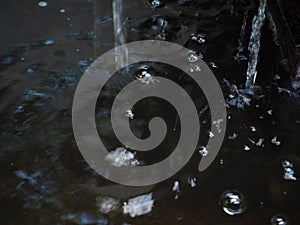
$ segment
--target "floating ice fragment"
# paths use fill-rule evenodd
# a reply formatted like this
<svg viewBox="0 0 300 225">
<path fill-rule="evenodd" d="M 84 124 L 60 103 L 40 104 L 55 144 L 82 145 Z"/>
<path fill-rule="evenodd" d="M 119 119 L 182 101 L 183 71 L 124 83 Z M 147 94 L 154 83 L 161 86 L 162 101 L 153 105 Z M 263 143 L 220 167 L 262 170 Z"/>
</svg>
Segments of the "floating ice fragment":
<svg viewBox="0 0 300 225">
<path fill-rule="evenodd" d="M 191 40 L 198 42 L 200 44 L 202 44 L 206 42 L 206 39 L 204 38 L 206 38 L 205 34 L 191 34 Z"/>
<path fill-rule="evenodd" d="M 46 7 L 47 6 L 47 2 L 45 1 L 40 1 L 38 4 L 38 6 L 42 7 Z"/>
<path fill-rule="evenodd" d="M 244 149 L 245 151 L 249 151 L 250 149 L 250 147 L 246 145 L 245 144 Z"/>
<path fill-rule="evenodd" d="M 271 143 L 277 145 L 275 146 L 279 146 L 281 143 L 277 138 L 277 136 L 275 136 L 271 141 Z"/>
<path fill-rule="evenodd" d="M 173 198 L 178 199 L 179 198 L 180 192 L 180 186 L 179 181 L 175 181 L 173 185 L 172 190 L 175 194 L 175 197 Z"/>
<path fill-rule="evenodd" d="M 132 110 L 126 110 L 125 115 L 127 117 L 130 119 L 134 119 L 134 115 L 135 116 Z"/>
<path fill-rule="evenodd" d="M 218 133 L 221 133 L 222 129 L 221 131 L 221 123 L 225 121 L 223 119 L 219 119 L 215 121 L 213 121 L 213 125 L 215 125 L 218 131 Z"/>
<path fill-rule="evenodd" d="M 284 172 L 283 178 L 287 180 L 292 180 L 294 181 L 298 179 L 294 176 L 295 171 L 294 173 L 294 168 L 293 164 L 289 161 L 288 160 L 284 160 L 283 162 L 282 160 L 282 165 Z"/>
<path fill-rule="evenodd" d="M 262 138 L 261 138 L 257 141 L 256 146 L 262 147 L 260 146 L 263 146 L 264 139 Z"/>
<path fill-rule="evenodd" d="M 188 61 L 192 63 L 198 61 L 199 59 L 199 55 L 194 51 L 190 51 L 188 54 L 187 59 L 188 57 Z"/>
<path fill-rule="evenodd" d="M 148 194 L 140 196 L 130 199 L 126 202 L 124 202 L 123 207 L 123 212 L 124 214 L 128 214 L 132 217 L 140 216 L 148 213 L 152 211 L 152 209 L 154 201 L 152 198 L 152 193 Z"/>
<path fill-rule="evenodd" d="M 36 185 L 37 183 L 37 177 L 39 177 L 41 173 L 39 172 L 34 173 L 30 175 L 24 171 L 22 170 L 18 170 L 14 172 L 16 176 L 22 179 L 23 179 L 27 180 L 30 185 Z"/>
<path fill-rule="evenodd" d="M 190 184 L 191 188 L 197 187 L 196 186 L 196 178 L 192 178 L 188 177 L 188 183 Z"/>
<path fill-rule="evenodd" d="M 161 0 L 147 0 L 147 3 L 150 7 L 155 8 L 161 7 L 163 5 L 163 1 Z"/>
<path fill-rule="evenodd" d="M 111 151 L 105 158 L 105 160 L 109 161 L 114 166 L 120 167 L 123 166 L 135 166 L 140 164 L 138 160 L 135 159 L 135 155 L 131 152 L 127 151 L 127 149 L 123 147 L 120 147 L 115 150 L 116 151 Z"/>
<path fill-rule="evenodd" d="M 52 45 L 56 44 L 54 43 L 56 42 L 52 39 L 47 39 L 43 41 L 43 44 L 47 46 Z"/>
<path fill-rule="evenodd" d="M 208 64 L 213 68 L 217 68 L 219 67 L 215 64 L 217 63 L 211 62 Z"/>
<path fill-rule="evenodd" d="M 204 157 L 208 155 L 209 151 L 208 153 L 207 147 L 202 146 L 199 151 L 200 154 L 202 154 L 200 155 Z"/>
<path fill-rule="evenodd" d="M 106 214 L 116 210 L 116 209 L 120 207 L 120 201 L 116 199 L 110 197 L 106 197 L 98 196 L 96 199 L 96 206 L 98 207 L 99 211 Z"/>
<path fill-rule="evenodd" d="M 197 65 L 193 66 L 195 67 L 190 68 L 190 72 L 193 72 L 191 73 L 196 72 L 201 72 L 201 67 Z"/>
<path fill-rule="evenodd" d="M 152 84 L 156 82 L 159 82 L 159 80 L 155 79 L 154 74 L 154 70 L 151 68 L 147 66 L 144 66 L 140 67 L 138 71 L 137 71 L 135 75 L 136 79 L 140 81 L 141 83 L 145 84 L 149 85 L 147 84 Z"/>
</svg>

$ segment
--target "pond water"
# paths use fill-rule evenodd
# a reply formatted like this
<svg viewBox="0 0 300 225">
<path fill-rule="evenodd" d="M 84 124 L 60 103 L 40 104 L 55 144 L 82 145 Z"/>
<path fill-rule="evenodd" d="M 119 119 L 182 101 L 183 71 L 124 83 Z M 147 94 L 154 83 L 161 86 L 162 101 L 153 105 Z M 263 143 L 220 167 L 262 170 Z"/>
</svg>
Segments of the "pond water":
<svg viewBox="0 0 300 225">
<path fill-rule="evenodd" d="M 253 17 L 258 14 L 258 1 L 188 0 L 146 0 L 124 1 L 117 23 L 113 15 L 113 9 L 111 0 L 64 0 L 34 1 L 2 0 L 0 4 L 0 25 L 2 29 L 0 47 L 0 144 L 0 223 L 8 225 L 23 224 L 27 225 L 116 224 L 150 224 L 194 224 L 205 225 L 299 224 L 300 184 L 300 141 L 299 137 L 300 121 L 300 80 L 286 69 L 285 52 L 289 51 L 286 46 L 278 42 L 278 35 L 270 16 L 275 13 L 267 9 L 263 24 L 255 24 Z M 188 164 L 178 173 L 164 182 L 146 187 L 128 187 L 113 183 L 96 174 L 82 157 L 74 139 L 72 128 L 72 102 L 76 87 L 83 73 L 94 60 L 117 44 L 150 39 L 164 40 L 180 44 L 191 50 L 187 60 L 193 61 L 202 58 L 211 68 L 222 88 L 227 105 L 228 120 L 225 140 L 217 157 L 209 168 L 202 172 L 198 172 L 198 163 L 210 152 L 206 145 L 208 137 L 215 135 L 209 132 L 211 119 L 208 104 L 200 88 L 180 71 L 164 64 L 146 62 L 131 66 L 114 75 L 100 94 L 96 108 L 96 118 L 99 134 L 110 151 L 110 158 L 120 157 L 124 163 L 136 165 L 140 162 L 150 164 L 166 158 L 176 146 L 180 133 L 180 125 L 175 108 L 165 101 L 155 98 L 149 98 L 139 102 L 127 113 L 133 133 L 145 137 L 149 135 L 147 124 L 152 117 L 159 116 L 164 119 L 168 127 L 166 140 L 157 148 L 161 151 L 133 154 L 125 149 L 113 134 L 110 119 L 110 107 L 119 90 L 130 82 L 139 79 L 145 84 L 154 83 L 156 74 L 173 80 L 185 88 L 195 102 L 201 124 L 201 133 L 198 147 Z M 256 77 L 254 86 L 249 83 L 245 86 L 249 69 Z M 115 40 L 114 24 L 121 24 L 122 32 Z M 248 50 L 249 42 L 260 47 L 260 52 Z M 286 24 L 276 23 L 277 30 L 281 31 Z"/>
</svg>

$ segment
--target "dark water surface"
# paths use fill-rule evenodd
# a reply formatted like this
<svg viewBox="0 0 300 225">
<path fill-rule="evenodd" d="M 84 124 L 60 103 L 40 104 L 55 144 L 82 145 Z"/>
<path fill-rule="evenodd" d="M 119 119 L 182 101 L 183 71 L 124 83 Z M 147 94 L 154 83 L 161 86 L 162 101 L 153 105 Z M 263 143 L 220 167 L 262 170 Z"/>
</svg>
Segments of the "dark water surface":
<svg viewBox="0 0 300 225">
<path fill-rule="evenodd" d="M 269 224 L 272 217 L 280 215 L 295 225 L 300 224 L 300 184 L 300 138 L 300 82 L 285 70 L 284 61 L 285 57 L 276 42 L 276 35 L 267 18 L 262 30 L 261 48 L 258 66 L 257 85 L 262 87 L 253 94 L 249 94 L 235 91 L 235 87 L 240 90 L 244 88 L 248 63 L 248 44 L 251 33 L 252 18 L 257 12 L 257 1 L 181 1 L 165 0 L 163 6 L 153 9 L 142 0 L 124 1 L 124 13 L 123 17 L 126 42 L 148 39 L 159 39 L 181 44 L 203 55 L 203 60 L 210 65 L 221 86 L 228 104 L 228 124 L 224 143 L 215 161 L 206 171 L 200 173 L 197 168 L 201 157 L 198 151 L 208 138 L 210 118 L 205 97 L 199 88 L 179 71 L 162 64 L 144 63 L 153 68 L 155 74 L 170 78 L 185 88 L 195 102 L 201 123 L 201 135 L 198 149 L 188 164 L 174 177 L 151 187 L 131 188 L 112 183 L 97 175 L 83 159 L 76 145 L 72 132 L 71 115 L 73 97 L 77 83 L 87 67 L 99 56 L 114 47 L 113 23 L 111 1 L 107 0 L 49 0 L 46 7 L 39 7 L 39 1 L 2 0 L 0 4 L 0 25 L 1 29 L 0 54 L 0 178 L 0 224 L 12 225 L 21 224 L 28 225 L 111 224 L 161 224 L 238 225 Z M 137 154 L 138 159 L 149 164 L 165 158 L 176 146 L 180 132 L 180 123 L 173 132 L 177 112 L 167 102 L 152 98 L 140 102 L 134 106 L 136 117 L 130 124 L 135 135 L 148 135 L 147 123 L 154 116 L 162 116 L 168 125 L 168 137 L 154 154 Z M 110 122 L 110 108 L 114 98 L 120 89 L 135 79 L 135 72 L 140 65 L 134 65 L 126 72 L 115 74 L 100 95 L 96 110 L 96 119 L 100 135 L 108 148 L 113 150 L 121 145 L 113 135 Z M 153 192 L 154 206 L 150 213 L 134 218 L 123 214 L 122 203 L 133 197 Z M 242 201 L 245 211 L 238 215 L 230 215 L 221 209 L 226 202 L 220 196 L 227 190 L 236 190 L 243 195 Z M 105 214 L 97 202 L 111 196 L 121 204 L 113 211 Z M 199 43 L 190 39 L 192 34 L 203 34 L 205 42 Z M 175 180 L 180 183 L 180 193 L 172 191 Z M 241 38 L 241 30 L 245 13 L 247 9 L 246 26 Z M 188 180 L 196 177 L 196 187 L 192 188 Z M 298 180 L 286 179 L 287 171 Z M 236 58 L 240 39 L 241 43 L 240 56 Z M 286 160 L 294 165 L 286 166 Z M 237 204 L 234 209 L 244 208 Z M 248 107 L 247 99 L 251 100 Z"/>
</svg>

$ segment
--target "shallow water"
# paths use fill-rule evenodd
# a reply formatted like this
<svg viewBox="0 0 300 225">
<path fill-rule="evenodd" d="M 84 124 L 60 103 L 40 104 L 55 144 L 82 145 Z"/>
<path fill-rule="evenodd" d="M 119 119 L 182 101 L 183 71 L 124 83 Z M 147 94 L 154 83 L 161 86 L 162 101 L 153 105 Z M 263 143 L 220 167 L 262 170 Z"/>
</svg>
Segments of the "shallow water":
<svg viewBox="0 0 300 225">
<path fill-rule="evenodd" d="M 211 67 L 221 86 L 228 104 L 228 122 L 225 140 L 221 150 L 213 164 L 205 171 L 200 173 L 197 168 L 202 155 L 198 152 L 208 139 L 210 118 L 206 100 L 201 90 L 179 71 L 163 64 L 145 63 L 157 74 L 164 74 L 184 87 L 192 97 L 199 112 L 202 130 L 198 149 L 188 164 L 175 176 L 154 186 L 137 188 L 131 188 L 112 183 L 97 175 L 82 158 L 73 137 L 71 119 L 71 106 L 76 85 L 87 67 L 100 55 L 115 45 L 111 1 L 68 0 L 64 1 L 53 0 L 41 8 L 36 1 L 5 1 L 0 2 L 2 32 L 0 46 L 0 111 L 1 115 L 0 158 L 1 191 L 0 198 L 0 223 L 9 225 L 22 224 L 168 224 L 241 224 L 245 225 L 260 224 L 270 224 L 273 217 L 282 216 L 292 224 L 300 223 L 299 208 L 300 197 L 299 192 L 300 167 L 299 138 L 300 118 L 299 81 L 288 77 L 284 69 L 283 60 L 267 19 L 262 29 L 260 54 L 257 70 L 256 84 L 262 88 L 244 89 L 248 64 L 247 48 L 251 32 L 252 17 L 258 12 L 256 6 L 245 1 L 164 1 L 163 6 L 153 9 L 144 1 L 132 1 L 124 4 L 123 16 L 126 41 L 149 39 L 165 40 L 181 44 L 197 53 Z M 180 128 L 175 109 L 166 102 L 153 98 L 137 104 L 134 108 L 135 117 L 131 122 L 131 127 L 137 136 L 148 135 L 147 121 L 158 114 L 168 123 L 168 136 L 160 147 L 160 153 L 137 154 L 137 159 L 147 164 L 159 161 L 169 155 L 177 144 Z M 114 76 L 101 93 L 97 105 L 96 114 L 97 124 L 104 132 L 100 134 L 108 148 L 113 150 L 121 145 L 113 135 L 110 122 L 110 106 L 119 89 L 136 78 L 136 72 L 145 64 L 133 66 Z M 123 213 L 122 204 L 132 198 L 151 193 L 154 203 L 152 212 L 133 218 Z M 234 190 L 242 193 L 244 212 L 238 215 L 230 215 L 222 210 L 222 193 Z M 245 12 L 248 6 L 248 15 L 243 39 L 239 43 Z M 244 57 L 234 60 L 242 44 Z M 192 33 L 199 35 L 194 41 L 191 37 Z M 298 180 L 289 179 L 291 175 Z"/>
</svg>

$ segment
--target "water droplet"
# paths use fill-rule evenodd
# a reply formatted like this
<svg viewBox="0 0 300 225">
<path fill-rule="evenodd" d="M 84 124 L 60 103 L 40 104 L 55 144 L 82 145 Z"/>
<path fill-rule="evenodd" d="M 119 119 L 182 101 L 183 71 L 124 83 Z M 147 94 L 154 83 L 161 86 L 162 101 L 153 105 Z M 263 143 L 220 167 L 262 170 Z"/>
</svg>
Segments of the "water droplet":
<svg viewBox="0 0 300 225">
<path fill-rule="evenodd" d="M 205 36 L 206 37 L 204 34 L 191 34 L 191 39 L 194 41 L 199 42 L 197 43 L 202 44 L 206 42 Z"/>
<path fill-rule="evenodd" d="M 134 119 L 134 115 L 135 116 L 132 110 L 126 110 L 125 115 L 127 117 L 131 119 Z"/>
<path fill-rule="evenodd" d="M 271 223 L 271 225 L 288 225 L 288 223 L 286 217 L 279 215 L 275 215 L 277 216 L 272 217 L 270 221 Z"/>
<path fill-rule="evenodd" d="M 202 146 L 200 150 L 199 149 L 199 153 L 204 157 L 207 156 L 209 152 L 208 153 L 207 147 Z"/>
<path fill-rule="evenodd" d="M 223 211 L 229 215 L 238 215 L 244 213 L 247 207 L 246 205 L 246 201 L 244 195 L 240 192 L 236 190 L 231 190 L 223 192 L 220 198 L 219 203 L 222 207 Z"/>
<path fill-rule="evenodd" d="M 47 2 L 45 1 L 40 1 L 38 4 L 38 6 L 42 7 L 46 7 L 47 6 Z"/>
<path fill-rule="evenodd" d="M 148 0 L 147 3 L 150 7 L 155 8 L 161 7 L 163 5 L 163 1 L 159 0 Z"/>
<path fill-rule="evenodd" d="M 60 13 L 65 13 L 66 11 L 66 10 L 62 8 L 62 9 L 59 10 Z"/>
</svg>

